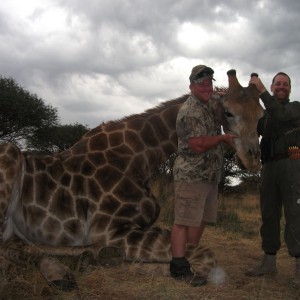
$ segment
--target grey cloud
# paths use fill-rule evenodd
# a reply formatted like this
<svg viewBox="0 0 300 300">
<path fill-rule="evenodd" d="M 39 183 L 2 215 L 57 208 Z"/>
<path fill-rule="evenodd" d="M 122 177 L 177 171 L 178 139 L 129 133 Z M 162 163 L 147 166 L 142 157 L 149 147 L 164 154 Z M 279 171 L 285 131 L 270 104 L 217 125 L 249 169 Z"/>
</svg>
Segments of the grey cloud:
<svg viewBox="0 0 300 300">
<path fill-rule="evenodd" d="M 245 1 L 237 0 L 182 0 L 178 1 L 170 0 L 153 1 L 149 0 L 96 0 L 80 1 L 49 0 L 42 3 L 25 19 L 0 6 L 1 75 L 13 77 L 22 85 L 54 105 L 61 111 L 62 121 L 89 123 L 95 124 L 98 116 L 99 121 L 124 115 L 145 109 L 161 100 L 174 98 L 188 91 L 187 78 L 192 65 L 204 62 L 216 67 L 216 75 L 223 79 L 217 83 L 226 84 L 226 68 L 235 68 L 243 82 L 247 82 L 250 72 L 257 71 L 267 83 L 273 74 L 280 70 L 284 70 L 290 74 L 295 85 L 299 77 L 299 22 L 300 0 L 288 0 L 283 3 L 278 0 Z M 44 16 L 54 8 L 63 15 L 62 27 L 55 28 L 56 19 L 53 19 L 54 30 L 45 31 L 38 27 Z M 194 34 L 195 46 L 190 45 L 190 40 L 180 41 L 178 36 L 183 24 L 191 24 L 197 27 Z M 176 61 L 183 61 L 181 67 L 173 66 Z M 293 91 L 296 96 L 300 95 L 296 88 Z"/>
</svg>

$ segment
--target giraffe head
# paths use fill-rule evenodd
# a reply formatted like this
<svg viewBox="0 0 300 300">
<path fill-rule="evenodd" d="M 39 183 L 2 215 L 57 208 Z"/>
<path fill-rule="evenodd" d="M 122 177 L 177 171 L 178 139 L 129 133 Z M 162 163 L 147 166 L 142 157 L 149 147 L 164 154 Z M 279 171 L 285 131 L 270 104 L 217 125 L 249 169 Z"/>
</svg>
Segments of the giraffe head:
<svg viewBox="0 0 300 300">
<path fill-rule="evenodd" d="M 259 101 L 259 94 L 254 85 L 250 85 L 247 87 L 242 87 L 237 79 L 235 70 L 229 70 L 227 73 L 229 82 L 229 86 L 226 94 L 223 100 L 223 107 L 224 111 L 223 116 L 223 128 L 226 133 L 233 133 L 239 137 L 234 140 L 236 151 L 237 161 L 240 166 L 243 167 L 252 172 L 258 171 L 261 167 L 259 141 L 257 131 L 257 125 L 258 121 L 263 115 L 263 109 Z M 251 75 L 257 76 L 255 73 Z"/>
</svg>

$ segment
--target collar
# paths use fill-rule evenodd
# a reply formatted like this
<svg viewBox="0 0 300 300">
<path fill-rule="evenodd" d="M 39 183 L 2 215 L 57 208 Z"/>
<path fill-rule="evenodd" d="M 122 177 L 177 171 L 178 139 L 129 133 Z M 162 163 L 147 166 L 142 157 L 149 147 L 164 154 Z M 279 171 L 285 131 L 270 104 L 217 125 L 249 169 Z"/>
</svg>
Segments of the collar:
<svg viewBox="0 0 300 300">
<path fill-rule="evenodd" d="M 286 104 L 290 102 L 290 99 L 288 98 L 284 100 L 279 101 L 276 97 L 275 99 L 276 99 L 278 103 L 282 104 Z"/>
</svg>

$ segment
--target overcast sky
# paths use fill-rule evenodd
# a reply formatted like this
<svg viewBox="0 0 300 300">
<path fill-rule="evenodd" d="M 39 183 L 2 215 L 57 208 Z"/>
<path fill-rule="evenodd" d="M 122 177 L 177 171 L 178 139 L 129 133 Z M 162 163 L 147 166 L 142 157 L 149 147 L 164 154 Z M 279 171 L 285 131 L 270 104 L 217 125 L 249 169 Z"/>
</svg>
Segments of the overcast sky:
<svg viewBox="0 0 300 300">
<path fill-rule="evenodd" d="M 249 77 L 252 72 L 258 72 L 268 89 L 272 78 L 279 70 L 289 74 L 292 80 L 291 100 L 300 100 L 300 0 L 265 0 L 261 1 L 239 0 L 87 0 L 6 0 L 0 2 L 0 75 L 4 77 L 12 77 L 24 88 L 57 109 L 62 124 L 72 124 L 77 122 L 92 128 L 102 122 L 113 120 L 156 106 L 159 102 L 176 98 L 188 92 L 188 79 L 192 66 L 199 64 L 207 64 L 215 70 L 216 85 L 227 86 L 227 77 L 226 72 L 230 69 L 236 69 L 239 81 L 244 86 L 248 85 Z"/>
</svg>

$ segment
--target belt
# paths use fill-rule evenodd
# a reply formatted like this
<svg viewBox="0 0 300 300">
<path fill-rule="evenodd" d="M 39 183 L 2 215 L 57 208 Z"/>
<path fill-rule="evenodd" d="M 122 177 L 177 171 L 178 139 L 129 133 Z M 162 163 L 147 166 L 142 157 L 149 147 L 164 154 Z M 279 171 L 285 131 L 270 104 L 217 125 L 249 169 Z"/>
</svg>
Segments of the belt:
<svg viewBox="0 0 300 300">
<path fill-rule="evenodd" d="M 293 146 L 288 148 L 288 152 L 284 153 L 278 154 L 265 160 L 265 162 L 275 161 L 287 158 L 294 159 L 299 159 L 300 157 L 300 148 L 296 146 Z"/>
<path fill-rule="evenodd" d="M 275 161 L 287 158 L 289 157 L 289 153 L 281 153 L 283 154 L 279 154 L 269 158 L 265 160 L 265 162 L 274 161 Z"/>
<path fill-rule="evenodd" d="M 291 146 L 293 147 L 289 147 L 288 152 L 289 156 L 288 157 L 292 159 L 299 159 L 300 157 L 300 148 L 296 146 Z"/>
</svg>

